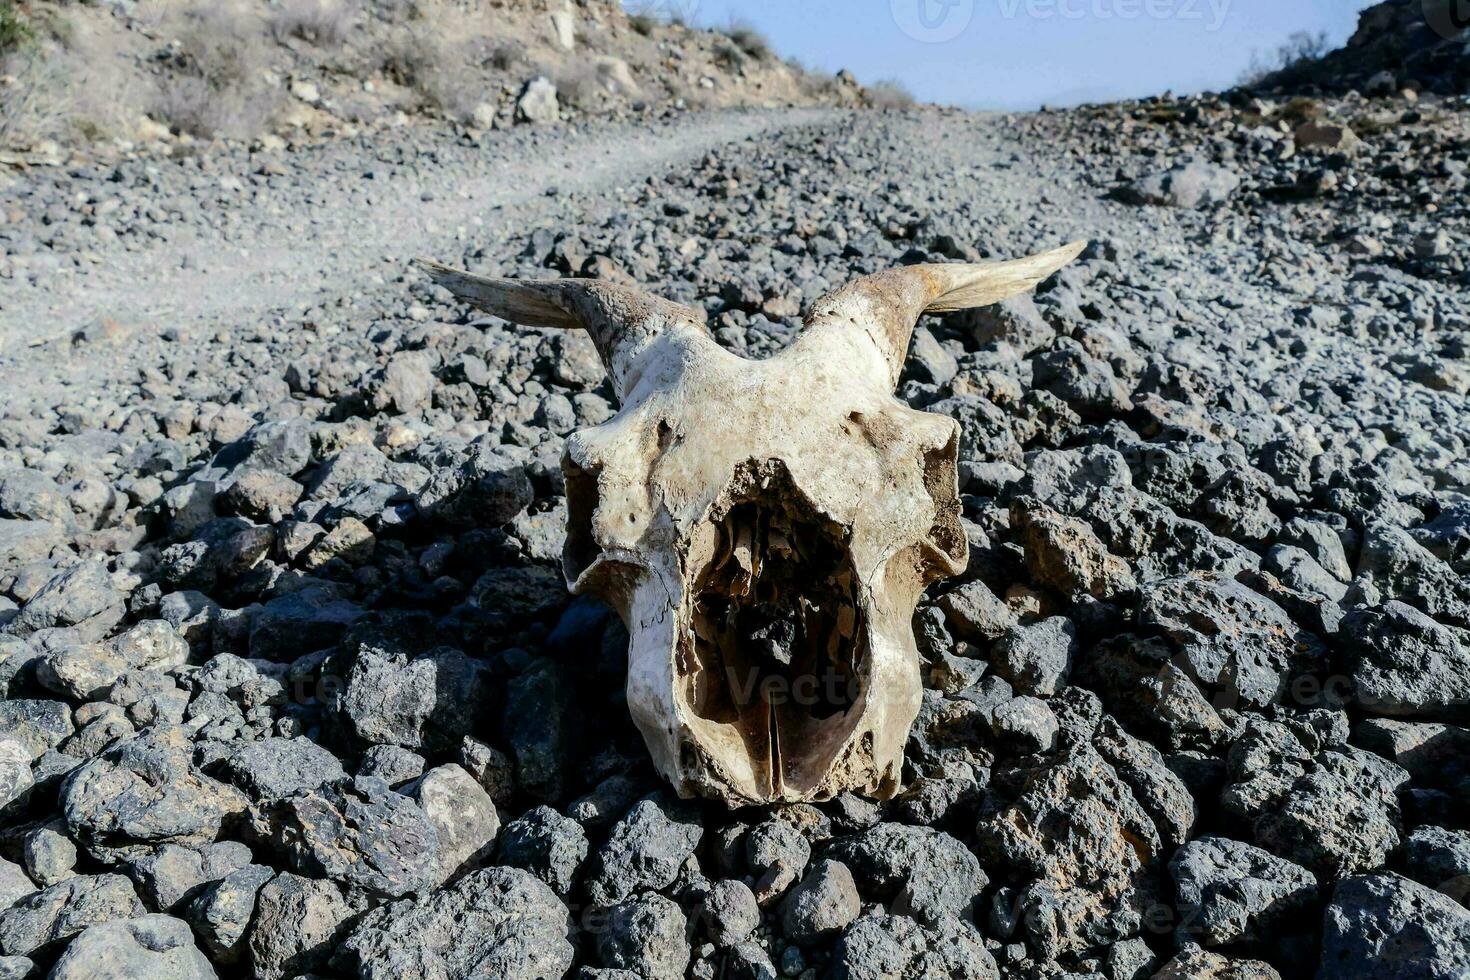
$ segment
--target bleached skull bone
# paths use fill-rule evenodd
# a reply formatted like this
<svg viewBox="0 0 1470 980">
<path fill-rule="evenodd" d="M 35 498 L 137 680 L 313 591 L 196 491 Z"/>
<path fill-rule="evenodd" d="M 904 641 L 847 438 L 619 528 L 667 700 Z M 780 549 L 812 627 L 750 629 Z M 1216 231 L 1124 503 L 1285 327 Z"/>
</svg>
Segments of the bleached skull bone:
<svg viewBox="0 0 1470 980">
<path fill-rule="evenodd" d="M 789 348 L 765 360 L 748 360 L 718 346 L 698 310 L 607 281 L 579 279 L 542 281 L 484 278 L 423 261 L 432 278 L 469 304 L 524 326 L 586 328 L 599 349 L 622 407 L 612 419 L 569 436 L 563 456 L 569 524 L 562 565 L 571 592 L 596 594 L 618 611 L 629 631 L 627 702 L 658 769 L 682 795 L 717 798 L 731 804 L 824 800 L 846 790 L 887 797 L 899 787 L 905 741 L 921 702 L 921 674 L 911 617 L 926 586 L 967 566 L 957 475 L 958 425 L 950 418 L 909 408 L 893 396 L 918 316 L 983 306 L 1031 288 L 1080 254 L 1082 242 L 999 264 L 917 264 L 860 278 L 817 301 Z"/>
</svg>

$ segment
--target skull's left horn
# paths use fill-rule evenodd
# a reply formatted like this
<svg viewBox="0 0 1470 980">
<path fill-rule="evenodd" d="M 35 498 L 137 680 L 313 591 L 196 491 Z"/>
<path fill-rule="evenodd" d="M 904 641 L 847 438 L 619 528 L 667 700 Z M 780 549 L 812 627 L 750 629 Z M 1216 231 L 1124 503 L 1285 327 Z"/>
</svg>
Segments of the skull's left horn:
<svg viewBox="0 0 1470 980">
<path fill-rule="evenodd" d="M 831 330 L 864 329 L 888 366 L 888 383 L 896 388 L 915 323 L 923 313 L 945 313 L 986 306 L 1033 288 L 1076 258 L 1088 244 L 1083 240 L 1017 260 L 976 264 L 919 264 L 897 268 L 858 278 L 819 299 L 805 318 L 806 331 L 795 343 L 804 346 L 822 343 L 821 334 Z"/>
<path fill-rule="evenodd" d="M 703 312 L 627 286 L 594 279 L 525 280 L 478 276 L 421 258 L 415 264 L 464 303 L 504 319 L 530 327 L 584 328 L 593 340 L 620 399 L 625 396 L 637 355 L 655 338 L 673 326 L 684 326 L 705 335 Z"/>
</svg>

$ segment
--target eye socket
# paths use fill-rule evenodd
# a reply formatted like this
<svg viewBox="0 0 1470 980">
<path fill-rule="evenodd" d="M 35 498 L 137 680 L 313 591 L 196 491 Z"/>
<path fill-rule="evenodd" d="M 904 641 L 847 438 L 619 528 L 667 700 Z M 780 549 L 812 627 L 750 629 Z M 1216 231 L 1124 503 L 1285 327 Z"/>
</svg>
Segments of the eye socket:
<svg viewBox="0 0 1470 980">
<path fill-rule="evenodd" d="M 568 513 L 567 535 L 563 553 L 564 572 L 569 582 L 575 582 L 597 558 L 601 551 L 595 540 L 592 529 L 592 520 L 598 504 L 598 479 L 596 473 L 580 466 L 570 460 L 563 461 Z"/>
<path fill-rule="evenodd" d="M 962 506 L 957 491 L 958 427 L 942 447 L 923 452 L 923 478 L 926 490 L 934 504 L 935 512 L 934 522 L 927 536 L 930 552 L 927 563 L 933 575 L 953 574 L 964 567 L 968 557 L 968 542 L 961 521 Z"/>
</svg>

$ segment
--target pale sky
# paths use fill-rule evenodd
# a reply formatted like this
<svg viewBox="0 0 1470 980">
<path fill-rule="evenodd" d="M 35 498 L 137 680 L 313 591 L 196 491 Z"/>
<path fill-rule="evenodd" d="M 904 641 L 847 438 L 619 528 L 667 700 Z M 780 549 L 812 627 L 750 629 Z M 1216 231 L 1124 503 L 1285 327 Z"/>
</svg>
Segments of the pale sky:
<svg viewBox="0 0 1470 980">
<path fill-rule="evenodd" d="M 1335 48 L 1354 30 L 1358 13 L 1374 0 L 624 0 L 629 9 L 680 10 L 689 21 L 705 26 L 724 26 L 737 19 L 761 29 L 777 52 L 831 72 L 846 67 L 866 83 L 889 76 L 902 81 L 920 100 L 976 108 L 1029 108 L 1159 94 L 1166 90 L 1182 93 L 1224 89 L 1235 83 L 1255 52 L 1270 53 L 1296 30 L 1325 31 Z"/>
</svg>

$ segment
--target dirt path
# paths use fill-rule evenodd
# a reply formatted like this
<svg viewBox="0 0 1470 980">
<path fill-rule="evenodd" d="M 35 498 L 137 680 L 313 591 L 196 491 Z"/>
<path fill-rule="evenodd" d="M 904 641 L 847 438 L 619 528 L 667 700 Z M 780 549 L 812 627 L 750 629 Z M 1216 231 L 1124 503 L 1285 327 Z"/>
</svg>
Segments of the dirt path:
<svg viewBox="0 0 1470 980">
<path fill-rule="evenodd" d="M 200 201 L 195 219 L 162 229 L 167 237 L 128 251 L 121 242 L 82 252 L 83 271 L 61 270 L 30 282 L 0 279 L 0 368 L 15 370 L 31 360 L 26 350 L 50 345 L 104 319 L 132 326 L 151 322 L 178 327 L 224 319 L 231 328 L 261 321 L 271 313 L 342 296 L 391 274 L 415 255 L 435 251 L 435 244 L 472 235 L 492 235 L 516 210 L 561 193 L 582 193 L 626 187 L 723 145 L 833 115 L 819 109 L 684 116 L 651 127 L 644 123 L 491 135 L 483 147 L 467 154 L 460 147 L 386 146 L 373 157 L 350 145 L 330 146 L 289 157 L 283 181 L 215 209 L 218 194 L 246 181 L 259 163 L 246 157 L 229 161 L 214 178 L 177 191 Z M 166 192 L 192 178 L 171 162 L 160 163 L 157 182 Z M 384 180 L 382 159 L 408 155 L 410 164 L 393 167 Z"/>
</svg>

